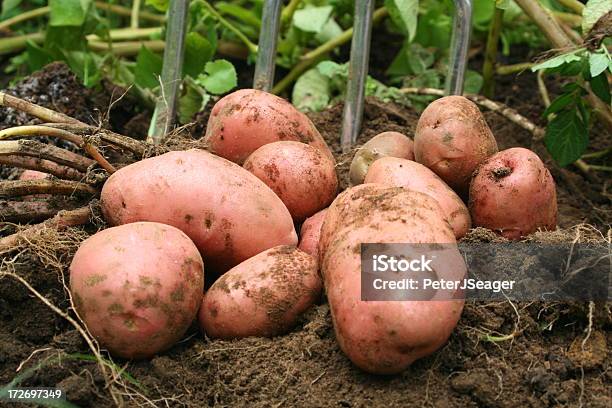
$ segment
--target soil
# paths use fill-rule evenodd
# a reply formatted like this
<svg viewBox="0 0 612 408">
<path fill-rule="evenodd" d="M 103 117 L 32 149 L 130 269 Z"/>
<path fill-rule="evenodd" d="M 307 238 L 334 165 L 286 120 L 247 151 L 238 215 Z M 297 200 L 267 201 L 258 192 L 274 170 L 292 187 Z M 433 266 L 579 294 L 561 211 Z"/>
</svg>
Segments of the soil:
<svg viewBox="0 0 612 408">
<path fill-rule="evenodd" d="M 341 351 L 336 341 L 327 304 L 323 300 L 303 316 L 296 328 L 285 336 L 224 341 L 206 339 L 194 326 L 183 341 L 151 360 L 135 362 L 114 361 L 125 370 L 121 380 L 130 386 L 123 397 L 128 406 L 154 405 L 158 406 L 331 407 L 575 407 L 612 407 L 612 361 L 608 347 L 612 341 L 610 303 L 552 303 L 468 302 L 459 325 L 445 346 L 431 356 L 418 361 L 400 375 L 384 377 L 369 375 L 354 367 Z M 107 407 L 113 404 L 97 364 L 78 356 L 91 353 L 77 331 L 64 319 L 58 316 L 13 278 L 0 278 L 0 385 L 15 379 L 19 366 L 32 367 L 44 361 L 44 365 L 23 381 L 23 386 L 56 386 L 65 390 L 70 401 L 82 407 Z M 65 284 L 68 264 L 79 243 L 104 224 L 71 229 L 61 232 L 51 231 L 0 261 L 0 271 L 14 271 L 61 310 L 69 310 L 70 305 Z M 610 202 L 605 183 L 570 171 L 557 169 L 547 161 L 558 183 L 560 230 L 535 234 L 529 238 L 541 242 L 569 242 L 578 237 L 583 240 L 603 240 L 597 230 L 608 231 L 610 222 Z M 363 129 L 358 141 L 362 143 L 381 131 L 393 130 L 412 135 L 418 118 L 418 112 L 369 99 L 366 105 Z M 523 74 L 516 79 L 499 81 L 497 98 L 539 123 L 541 110 L 533 75 Z M 330 144 L 338 160 L 338 171 L 344 187 L 351 154 L 341 154 L 339 143 L 341 109 L 341 104 L 311 116 L 313 121 Z M 484 114 L 502 149 L 520 145 L 531 147 L 531 135 L 492 112 Z M 500 240 L 492 231 L 477 228 L 466 237 L 466 241 L 487 242 Z M 609 135 L 597 128 L 592 134 L 595 145 L 610 145 Z M 577 196 L 567 181 L 580 187 L 583 196 Z M 90 112 L 73 112 L 81 119 L 92 118 Z"/>
</svg>

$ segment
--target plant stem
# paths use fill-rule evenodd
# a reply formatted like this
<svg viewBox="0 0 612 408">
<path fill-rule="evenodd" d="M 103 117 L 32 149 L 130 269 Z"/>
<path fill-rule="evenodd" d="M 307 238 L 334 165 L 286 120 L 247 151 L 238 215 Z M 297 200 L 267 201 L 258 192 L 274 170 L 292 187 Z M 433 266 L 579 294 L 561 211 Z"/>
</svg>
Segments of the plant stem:
<svg viewBox="0 0 612 408">
<path fill-rule="evenodd" d="M 604 157 L 608 155 L 612 154 L 612 146 L 608 148 L 600 151 L 589 153 L 582 155 L 582 159 L 594 159 Z"/>
<path fill-rule="evenodd" d="M 0 182 L 0 198 L 9 198 L 37 194 L 78 195 L 93 195 L 97 194 L 97 190 L 89 185 L 77 181 L 59 180 L 50 180 L 43 179 L 39 180 L 17 180 Z"/>
<path fill-rule="evenodd" d="M 243 33 L 236 27 L 222 16 L 211 4 L 204 0 L 201 0 L 213 17 L 229 30 L 235 34 L 245 45 L 251 53 L 257 54 L 257 45 L 251 42 L 244 33 Z"/>
<path fill-rule="evenodd" d="M 483 87 L 483 94 L 490 98 L 493 96 L 495 83 L 494 82 L 494 75 L 498 49 L 499 39 L 503 23 L 504 10 L 496 7 L 494 13 L 489 29 L 485 53 L 485 58 L 483 68 L 483 78 L 484 82 Z"/>
<path fill-rule="evenodd" d="M 583 11 L 585 6 L 580 2 L 577 0 L 558 0 L 560 4 L 567 8 L 571 10 L 575 13 L 581 16 L 582 16 Z"/>
<path fill-rule="evenodd" d="M 44 40 L 44 33 L 32 33 L 18 36 L 10 37 L 0 38 L 0 55 L 10 54 L 21 50 L 26 47 L 27 42 L 31 41 L 35 43 L 42 43 Z"/>
<path fill-rule="evenodd" d="M 8 30 L 12 26 L 19 23 L 42 16 L 48 14 L 50 11 L 50 7 L 48 6 L 43 7 L 27 11 L 6 20 L 0 22 L 0 31 Z"/>
<path fill-rule="evenodd" d="M 92 41 L 88 44 L 91 50 L 103 52 L 105 51 L 110 52 L 114 55 L 119 56 L 127 56 L 136 55 L 143 46 L 154 52 L 160 52 L 164 50 L 165 46 L 164 41 L 158 40 L 154 40 L 150 41 L 139 41 L 125 42 L 110 44 L 106 42 Z"/>
<path fill-rule="evenodd" d="M 105 10 L 112 13 L 123 16 L 131 17 L 132 13 L 131 9 L 126 7 L 101 1 L 96 1 L 95 4 L 98 9 Z M 140 11 L 139 15 L 139 19 L 143 20 L 147 20 L 153 22 L 162 23 L 166 21 L 166 17 L 165 16 L 145 11 Z"/>
<path fill-rule="evenodd" d="M 612 167 L 608 166 L 598 165 L 588 165 L 589 169 L 597 171 L 601 171 L 612 172 Z"/>
<path fill-rule="evenodd" d="M 163 31 L 161 27 L 152 27 L 150 28 L 123 28 L 111 30 L 109 32 L 109 37 L 111 41 L 121 41 L 143 39 L 149 38 L 154 35 L 159 34 Z M 92 34 L 85 37 L 90 41 L 104 41 L 104 39 L 94 34 Z"/>
<path fill-rule="evenodd" d="M 16 109 L 16 110 L 27 113 L 44 121 L 51 122 L 62 123 L 83 124 L 83 123 L 69 116 L 35 104 L 2 92 L 0 92 L 0 106 Z"/>
<path fill-rule="evenodd" d="M 529 69 L 537 64 L 526 61 L 525 63 L 520 63 L 508 65 L 497 66 L 494 72 L 498 75 L 509 75 L 519 73 Z"/>
<path fill-rule="evenodd" d="M 320 60 L 324 55 L 332 51 L 336 48 L 346 43 L 351 40 L 353 33 L 353 28 L 351 27 L 336 37 L 318 47 L 314 50 L 302 56 L 301 61 L 296 64 L 285 77 L 278 82 L 271 91 L 274 94 L 278 94 L 282 92 L 292 83 L 305 71 Z M 373 13 L 373 24 L 378 23 L 388 15 L 388 11 L 385 7 L 381 7 Z"/>
<path fill-rule="evenodd" d="M 131 15 L 130 26 L 132 28 L 138 28 L 139 26 L 139 17 L 141 5 L 141 0 L 133 0 L 132 5 Z"/>
<path fill-rule="evenodd" d="M 543 104 L 545 108 L 549 108 L 547 107 L 550 106 L 551 102 L 549 94 L 544 81 L 543 75 L 544 71 L 540 70 L 537 74 L 537 80 L 539 92 L 542 99 Z"/>
<path fill-rule="evenodd" d="M 281 24 L 283 27 L 290 23 L 292 19 L 295 12 L 302 1 L 303 0 L 290 0 L 286 7 L 283 10 L 281 14 Z"/>
</svg>

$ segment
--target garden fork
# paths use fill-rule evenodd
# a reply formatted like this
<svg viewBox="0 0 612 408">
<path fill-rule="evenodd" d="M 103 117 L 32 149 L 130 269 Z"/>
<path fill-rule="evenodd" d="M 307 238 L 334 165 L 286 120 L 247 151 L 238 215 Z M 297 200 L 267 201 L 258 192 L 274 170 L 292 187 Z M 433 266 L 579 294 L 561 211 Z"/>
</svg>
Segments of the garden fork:
<svg viewBox="0 0 612 408">
<path fill-rule="evenodd" d="M 355 0 L 354 30 L 352 39 L 346 100 L 343 115 L 341 142 L 343 151 L 347 152 L 356 141 L 362 121 L 365 91 L 365 84 L 367 79 L 374 4 L 374 0 Z M 454 0 L 455 6 L 449 67 L 445 88 L 446 93 L 452 95 L 462 94 L 470 36 L 472 12 L 472 0 Z M 281 0 L 265 0 L 264 4 L 257 62 L 255 70 L 254 87 L 268 92 L 273 86 L 277 38 L 280 26 Z"/>
</svg>

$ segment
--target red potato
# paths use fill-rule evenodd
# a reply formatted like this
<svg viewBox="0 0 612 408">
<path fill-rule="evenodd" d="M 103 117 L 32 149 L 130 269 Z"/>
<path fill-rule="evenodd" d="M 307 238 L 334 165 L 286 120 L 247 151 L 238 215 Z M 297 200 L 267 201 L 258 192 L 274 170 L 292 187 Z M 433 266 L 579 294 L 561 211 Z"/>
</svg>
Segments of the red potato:
<svg viewBox="0 0 612 408">
<path fill-rule="evenodd" d="M 286 206 L 296 222 L 300 222 L 330 204 L 336 195 L 338 183 L 334 162 L 330 160 L 319 150 L 303 143 L 290 141 L 283 141 L 266 144 L 251 154 L 245 162 L 243 167 L 261 180 L 276 193 Z"/>
<path fill-rule="evenodd" d="M 36 180 L 45 179 L 50 175 L 46 173 L 33 170 L 24 170 L 21 175 L 20 174 L 19 180 Z"/>
<path fill-rule="evenodd" d="M 429 195 L 438 202 L 457 239 L 463 237 L 471 227 L 471 219 L 467 207 L 458 195 L 434 173 L 426 167 L 414 161 L 390 157 L 385 157 L 375 161 L 370 167 L 365 179 L 365 183 L 378 183 L 396 187 L 403 187 Z"/>
<path fill-rule="evenodd" d="M 263 91 L 252 89 L 243 89 L 225 96 L 215 104 L 211 111 L 204 139 L 212 152 L 236 163 L 241 164 L 256 150 L 265 144 L 280 141 L 297 141 L 311 145 L 325 154 L 330 160 L 335 161 L 326 143 L 309 118 L 284 99 Z"/>
<path fill-rule="evenodd" d="M 550 173 L 536 154 L 526 148 L 512 148 L 497 153 L 484 162 L 477 170 L 471 184 L 469 205 L 474 225 L 488 228 L 509 239 L 518 239 L 540 229 L 547 230 L 555 230 L 557 221 L 557 204 L 555 183 Z"/>
<path fill-rule="evenodd" d="M 454 234 L 442 216 L 440 207 L 434 199 L 424 194 L 400 188 L 390 188 L 373 184 L 365 184 L 347 190 L 339 196 L 329 208 L 323 227 L 320 248 L 323 258 L 322 271 L 336 335 L 341 348 L 354 364 L 368 372 L 379 374 L 398 374 L 416 360 L 432 353 L 444 344 L 457 324 L 463 308 L 464 300 L 392 301 L 361 301 L 361 271 L 360 244 L 365 243 L 416 243 L 455 244 Z M 446 255 L 451 261 L 441 263 L 441 267 L 435 270 L 439 279 L 458 280 L 465 278 L 466 269 L 460 254 L 456 248 Z M 449 298 L 435 295 L 434 299 Z"/>
<path fill-rule="evenodd" d="M 205 295 L 199 315 L 199 320 L 203 330 L 209 337 L 227 339 L 255 336 L 273 337 L 285 333 L 295 325 L 300 315 L 308 309 L 320 298 L 322 283 L 317 271 L 316 260 L 309 255 L 291 246 L 279 246 L 258 254 L 235 267 L 219 278 L 210 288 Z"/>
<path fill-rule="evenodd" d="M 153 221 L 175 226 L 187 234 L 194 242 L 206 260 L 209 271 L 222 272 L 265 250 L 278 245 L 297 245 L 297 237 L 291 216 L 281 200 L 259 179 L 236 164 L 202 150 L 193 149 L 186 151 L 176 151 L 140 161 L 120 169 L 109 178 L 102 189 L 101 198 L 102 209 L 105 217 L 113 226 L 139 221 Z"/>
<path fill-rule="evenodd" d="M 76 253 L 70 267 L 70 289 L 77 311 L 94 337 L 114 355 L 131 359 L 148 358 L 170 347 L 180 340 L 196 317 L 202 300 L 204 284 L 203 262 L 197 248 L 183 232 L 171 226 L 156 223 L 140 222 L 103 230 L 84 241 Z"/>
<path fill-rule="evenodd" d="M 366 175 L 371 164 L 378 159 L 384 157 L 396 157 L 410 160 L 414 160 L 414 143 L 410 138 L 398 132 L 388 131 L 379 134 L 375 136 L 358 149 L 351 163 L 349 174 L 350 185 L 357 185 L 363 183 Z"/>
<path fill-rule="evenodd" d="M 305 220 L 301 227 L 300 234 L 300 239 L 298 248 L 312 256 L 318 260 L 319 258 L 318 247 L 321 233 L 321 229 L 326 216 L 327 209 L 324 209 Z"/>
<path fill-rule="evenodd" d="M 432 102 L 423 112 L 417 124 L 414 143 L 415 160 L 429 168 L 459 194 L 463 196 L 467 194 L 472 174 L 484 160 L 498 151 L 497 143 L 481 112 L 476 105 L 463 96 L 447 96 Z"/>
</svg>

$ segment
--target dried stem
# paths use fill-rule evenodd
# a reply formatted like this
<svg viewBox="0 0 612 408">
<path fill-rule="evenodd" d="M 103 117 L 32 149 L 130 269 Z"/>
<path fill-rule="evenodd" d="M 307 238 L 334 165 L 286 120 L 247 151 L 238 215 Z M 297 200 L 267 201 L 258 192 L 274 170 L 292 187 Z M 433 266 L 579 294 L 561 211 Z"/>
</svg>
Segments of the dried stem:
<svg viewBox="0 0 612 408">
<path fill-rule="evenodd" d="M 495 67 L 497 59 L 498 47 L 500 35 L 503 23 L 504 10 L 496 7 L 490 25 L 487 40 L 485 54 L 485 59 L 483 67 L 483 78 L 484 82 L 483 87 L 483 94 L 488 97 L 492 97 L 495 85 L 494 80 Z"/>
<path fill-rule="evenodd" d="M 83 136 L 87 136 L 89 135 L 99 137 L 104 142 L 129 151 L 141 157 L 143 156 L 146 150 L 146 144 L 137 140 L 131 138 L 105 129 L 101 129 L 93 126 L 77 124 L 57 123 L 47 123 L 44 126 L 65 130 L 77 135 Z"/>
<path fill-rule="evenodd" d="M 5 222 L 17 223 L 38 222 L 48 219 L 54 216 L 60 211 L 64 209 L 72 209 L 65 207 L 70 207 L 71 203 L 67 201 L 51 204 L 46 201 L 11 201 L 7 202 L 3 202 L 0 208 L 0 221 Z"/>
<path fill-rule="evenodd" d="M 81 172 L 86 172 L 88 168 L 96 163 L 95 161 L 67 150 L 51 145 L 47 145 L 36 141 L 28 140 L 17 140 L 15 141 L 0 141 L 0 156 L 24 156 L 47 160 L 66 166 L 73 168 Z"/>
<path fill-rule="evenodd" d="M 58 164 L 52 161 L 43 159 L 16 155 L 5 155 L 7 156 L 0 155 L 0 164 L 20 168 L 39 171 L 44 173 L 48 173 L 56 177 L 71 180 L 80 180 L 84 178 L 85 174 L 73 168 Z"/>
<path fill-rule="evenodd" d="M 95 195 L 99 192 L 94 188 L 86 184 L 75 181 L 39 179 L 41 180 L 24 180 L 4 181 L 0 182 L 0 198 L 9 198 L 21 196 L 40 194 L 65 195 L 75 195 L 88 196 Z"/>
<path fill-rule="evenodd" d="M 0 92 L 0 106 L 11 108 L 27 113 L 44 121 L 49 122 L 83 124 L 83 123 L 69 116 L 35 104 L 2 92 Z"/>
</svg>

